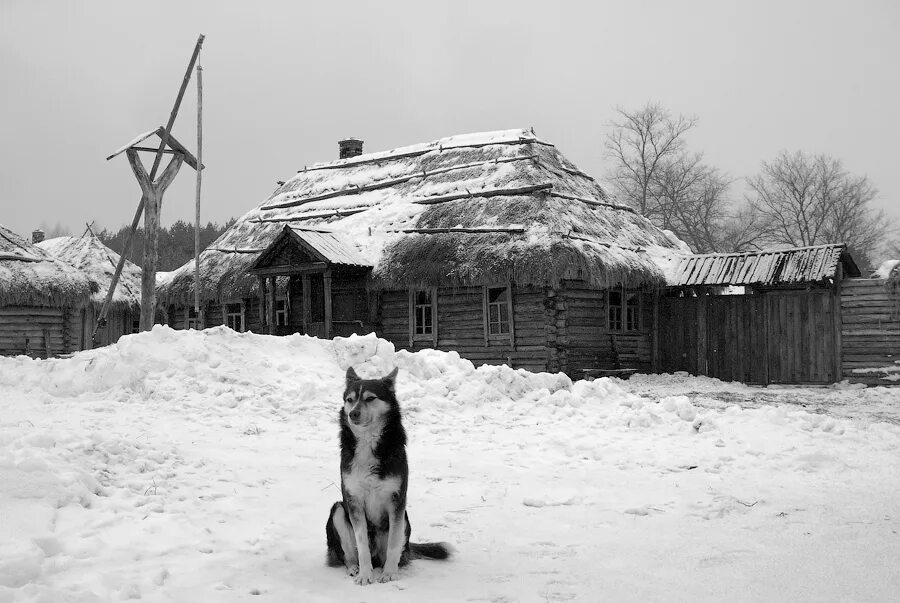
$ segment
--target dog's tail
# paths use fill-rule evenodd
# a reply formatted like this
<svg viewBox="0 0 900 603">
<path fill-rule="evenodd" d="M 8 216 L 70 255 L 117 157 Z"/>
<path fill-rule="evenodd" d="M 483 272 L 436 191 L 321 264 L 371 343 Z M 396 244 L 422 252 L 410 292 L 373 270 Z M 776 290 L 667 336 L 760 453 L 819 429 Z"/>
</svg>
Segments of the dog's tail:
<svg viewBox="0 0 900 603">
<path fill-rule="evenodd" d="M 414 543 L 410 542 L 410 559 L 417 559 L 446 560 L 452 555 L 453 549 L 449 544 L 441 542 L 435 543 Z"/>
</svg>

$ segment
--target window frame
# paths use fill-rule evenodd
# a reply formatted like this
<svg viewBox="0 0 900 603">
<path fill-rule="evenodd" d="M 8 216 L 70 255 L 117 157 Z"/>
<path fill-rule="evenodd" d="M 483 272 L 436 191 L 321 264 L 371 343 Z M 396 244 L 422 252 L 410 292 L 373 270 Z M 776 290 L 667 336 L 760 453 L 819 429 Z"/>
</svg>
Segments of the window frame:
<svg viewBox="0 0 900 603">
<path fill-rule="evenodd" d="M 195 313 L 193 305 L 186 307 L 184 326 L 185 330 L 189 330 L 193 328 L 195 330 L 201 330 L 202 327 L 199 314 Z M 192 312 L 194 314 L 192 317 Z"/>
<path fill-rule="evenodd" d="M 438 338 L 438 311 L 437 307 L 438 291 L 436 287 L 409 288 L 409 322 L 408 326 L 409 336 L 409 345 L 412 346 L 416 342 L 429 341 L 436 347 Z M 431 320 L 431 330 L 427 333 L 418 333 L 418 326 L 417 322 L 419 316 L 418 309 L 427 307 L 430 306 Z M 424 292 L 430 295 L 430 304 L 417 304 L 417 295 Z"/>
<path fill-rule="evenodd" d="M 276 296 L 274 301 L 273 316 L 274 327 L 285 327 L 289 325 L 290 315 L 290 308 L 289 297 L 284 295 Z M 283 308 L 279 309 L 279 304 L 283 304 Z M 280 322 L 279 317 L 283 317 L 283 322 Z"/>
<path fill-rule="evenodd" d="M 237 332 L 245 332 L 246 325 L 245 316 L 245 305 L 243 301 L 238 302 L 232 302 L 223 304 L 223 324 L 228 327 Z M 239 321 L 239 329 L 235 329 L 228 321 L 232 318 L 237 318 L 235 322 Z M 232 310 L 232 306 L 238 306 L 238 310 Z"/>
<path fill-rule="evenodd" d="M 483 300 L 483 321 L 484 337 L 486 346 L 493 342 L 501 342 L 508 341 L 511 347 L 515 348 L 515 331 L 513 289 L 512 283 L 498 283 L 483 286 L 482 294 Z M 491 332 L 491 324 L 503 325 L 502 308 L 504 301 L 494 302 L 490 301 L 491 290 L 501 289 L 505 290 L 506 320 L 506 332 L 494 333 Z M 499 321 L 491 322 L 491 307 L 498 307 Z"/>
<path fill-rule="evenodd" d="M 623 286 L 606 289 L 606 321 L 607 331 L 611 333 L 639 333 L 642 328 L 642 317 L 643 297 L 639 289 L 628 289 Z M 619 293 L 619 304 L 613 304 L 611 293 Z M 617 316 L 612 316 L 617 309 Z M 635 299 L 635 303 L 628 303 Z"/>
</svg>

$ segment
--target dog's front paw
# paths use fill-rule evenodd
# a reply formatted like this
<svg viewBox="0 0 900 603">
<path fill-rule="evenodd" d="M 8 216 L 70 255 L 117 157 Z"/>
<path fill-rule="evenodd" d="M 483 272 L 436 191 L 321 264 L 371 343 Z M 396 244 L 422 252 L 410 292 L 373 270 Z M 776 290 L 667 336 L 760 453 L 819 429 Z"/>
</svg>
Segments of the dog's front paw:
<svg viewBox="0 0 900 603">
<path fill-rule="evenodd" d="M 348 565 L 346 568 L 347 574 L 352 577 L 357 575 L 359 573 L 359 569 L 358 565 Z"/>
<path fill-rule="evenodd" d="M 378 580 L 383 583 L 399 579 L 399 570 L 396 569 L 392 571 L 385 568 Z"/>
<path fill-rule="evenodd" d="M 356 576 L 354 582 L 358 585 L 367 585 L 373 583 L 373 578 L 371 570 L 367 571 L 360 571 Z"/>
</svg>

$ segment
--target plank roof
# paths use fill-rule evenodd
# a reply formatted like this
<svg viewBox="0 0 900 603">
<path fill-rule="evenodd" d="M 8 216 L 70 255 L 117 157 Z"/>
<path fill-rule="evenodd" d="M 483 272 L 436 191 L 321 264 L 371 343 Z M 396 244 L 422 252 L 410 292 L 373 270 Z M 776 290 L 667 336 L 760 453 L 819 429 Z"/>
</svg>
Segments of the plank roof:
<svg viewBox="0 0 900 603">
<path fill-rule="evenodd" d="M 818 246 L 726 254 L 705 254 L 685 256 L 671 273 L 667 283 L 671 286 L 705 286 L 790 285 L 822 283 L 836 278 L 838 266 L 843 264 L 845 276 L 859 276 L 859 270 L 842 243 Z"/>
</svg>

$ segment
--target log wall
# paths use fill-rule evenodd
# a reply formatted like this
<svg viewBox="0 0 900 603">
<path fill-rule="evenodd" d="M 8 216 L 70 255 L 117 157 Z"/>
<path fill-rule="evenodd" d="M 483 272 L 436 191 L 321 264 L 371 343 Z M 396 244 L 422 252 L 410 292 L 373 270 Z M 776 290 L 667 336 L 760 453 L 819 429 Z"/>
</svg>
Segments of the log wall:
<svg viewBox="0 0 900 603">
<path fill-rule="evenodd" d="M 18 306 L 0 306 L 0 354 L 9 356 L 26 354 L 35 357 L 44 358 L 79 350 L 76 329 L 73 325 L 75 317 L 81 315 L 66 308 Z"/>
<path fill-rule="evenodd" d="M 409 291 L 384 291 L 380 296 L 380 327 L 377 332 L 382 337 L 394 343 L 396 347 L 413 351 L 429 348 L 458 352 L 461 356 L 470 360 L 477 366 L 483 364 L 504 364 L 537 372 L 548 370 L 550 357 L 547 317 L 545 302 L 547 295 L 543 288 L 513 287 L 512 298 L 514 335 L 492 335 L 485 338 L 483 288 L 479 286 L 437 290 L 437 346 L 431 335 L 416 339 L 410 344 Z"/>
<path fill-rule="evenodd" d="M 873 385 L 896 385 L 900 382 L 884 377 L 900 376 L 900 309 L 900 283 L 879 279 L 846 279 L 841 284 L 841 353 L 843 377 L 851 381 Z"/>
<path fill-rule="evenodd" d="M 575 377 L 582 376 L 584 369 L 607 369 L 630 368 L 643 372 L 650 372 L 652 356 L 653 303 L 651 294 L 641 292 L 640 319 L 640 328 L 635 331 L 609 332 L 607 324 L 608 311 L 606 290 L 599 290 L 578 282 L 566 282 L 555 295 L 555 323 L 557 327 L 556 345 L 559 369 Z"/>
</svg>

